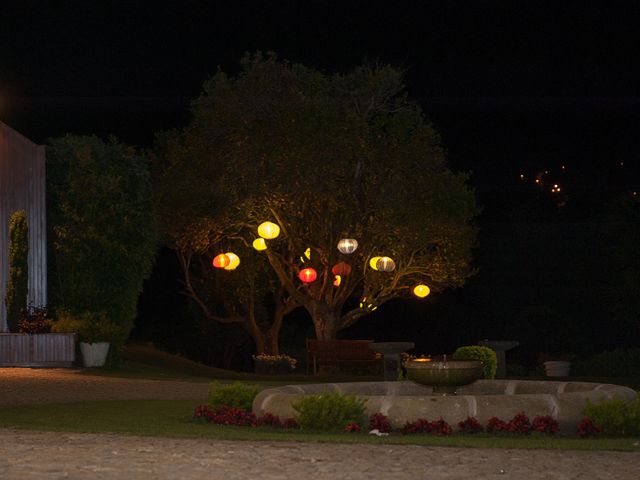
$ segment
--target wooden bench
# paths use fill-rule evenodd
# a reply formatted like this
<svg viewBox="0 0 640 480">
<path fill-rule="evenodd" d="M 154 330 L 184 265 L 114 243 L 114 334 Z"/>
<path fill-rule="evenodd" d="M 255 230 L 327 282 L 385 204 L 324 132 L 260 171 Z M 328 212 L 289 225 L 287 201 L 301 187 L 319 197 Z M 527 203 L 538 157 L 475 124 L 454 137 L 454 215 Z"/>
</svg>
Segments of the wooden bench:
<svg viewBox="0 0 640 480">
<path fill-rule="evenodd" d="M 306 339 L 307 355 L 307 374 L 311 365 L 314 374 L 318 374 L 318 368 L 324 366 L 359 365 L 373 365 L 381 362 L 381 358 L 371 348 L 372 340 L 328 340 Z"/>
</svg>

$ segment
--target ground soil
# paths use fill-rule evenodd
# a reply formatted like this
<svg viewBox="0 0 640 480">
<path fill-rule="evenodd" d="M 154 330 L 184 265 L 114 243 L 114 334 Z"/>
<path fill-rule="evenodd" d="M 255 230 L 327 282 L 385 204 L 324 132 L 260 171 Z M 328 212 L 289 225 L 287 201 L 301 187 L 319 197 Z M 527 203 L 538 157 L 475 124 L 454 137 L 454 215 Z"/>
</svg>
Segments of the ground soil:
<svg viewBox="0 0 640 480">
<path fill-rule="evenodd" d="M 259 442 L 139 437 L 110 434 L 61 433 L 0 429 L 0 480 L 60 479 L 208 479 L 212 480 L 261 479 L 267 480 L 304 478 L 325 480 L 342 479 L 427 479 L 431 480 L 460 479 L 550 479 L 559 480 L 596 479 L 637 480 L 640 476 L 640 446 L 638 452 L 607 452 L 449 448 L 413 446 L 332 444 L 314 444 L 290 442 Z M 191 398 L 198 400 L 206 397 L 207 385 L 186 382 L 148 381 L 87 376 L 66 370 L 0 369 L 0 405 L 59 402 L 77 400 L 94 400 L 160 398 Z"/>
</svg>

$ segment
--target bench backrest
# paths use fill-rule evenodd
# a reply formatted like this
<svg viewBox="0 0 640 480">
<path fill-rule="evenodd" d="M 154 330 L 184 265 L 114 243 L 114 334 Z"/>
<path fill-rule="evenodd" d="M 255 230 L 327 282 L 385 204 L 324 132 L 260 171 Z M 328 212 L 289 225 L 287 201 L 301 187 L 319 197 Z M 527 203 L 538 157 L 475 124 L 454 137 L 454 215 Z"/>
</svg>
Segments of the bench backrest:
<svg viewBox="0 0 640 480">
<path fill-rule="evenodd" d="M 356 360 L 372 360 L 376 358 L 376 354 L 371 348 L 372 340 L 327 340 L 307 339 L 307 351 L 309 355 L 319 360 L 339 360 L 343 359 Z"/>
</svg>

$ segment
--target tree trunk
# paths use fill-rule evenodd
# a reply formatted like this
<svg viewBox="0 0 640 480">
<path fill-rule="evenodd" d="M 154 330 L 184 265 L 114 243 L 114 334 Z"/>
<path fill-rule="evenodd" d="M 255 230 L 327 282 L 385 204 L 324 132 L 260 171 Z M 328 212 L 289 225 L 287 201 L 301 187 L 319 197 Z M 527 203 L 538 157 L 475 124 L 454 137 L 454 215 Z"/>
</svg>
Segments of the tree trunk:
<svg viewBox="0 0 640 480">
<path fill-rule="evenodd" d="M 312 318 L 316 334 L 316 338 L 319 340 L 331 340 L 335 339 L 337 322 L 340 316 L 339 312 L 324 304 L 315 304 L 308 310 Z"/>
</svg>

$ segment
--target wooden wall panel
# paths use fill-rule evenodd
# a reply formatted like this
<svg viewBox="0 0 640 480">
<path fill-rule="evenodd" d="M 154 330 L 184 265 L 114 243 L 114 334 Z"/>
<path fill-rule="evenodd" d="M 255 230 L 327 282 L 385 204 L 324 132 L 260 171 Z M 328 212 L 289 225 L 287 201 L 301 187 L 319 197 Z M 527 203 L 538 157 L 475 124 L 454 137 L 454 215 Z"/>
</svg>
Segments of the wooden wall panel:
<svg viewBox="0 0 640 480">
<path fill-rule="evenodd" d="M 46 217 L 45 172 L 45 151 L 44 146 L 37 145 L 0 121 L 0 332 L 7 331 L 5 298 L 8 275 L 8 223 L 11 216 L 16 210 L 25 210 L 27 214 L 29 233 L 29 284 L 28 303 L 35 306 L 47 306 Z"/>
</svg>

